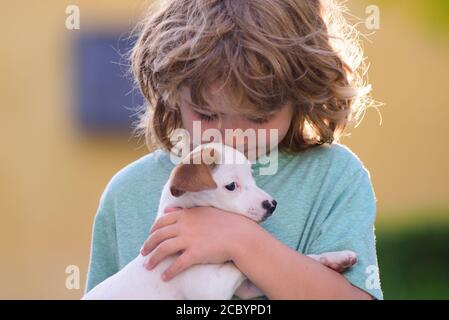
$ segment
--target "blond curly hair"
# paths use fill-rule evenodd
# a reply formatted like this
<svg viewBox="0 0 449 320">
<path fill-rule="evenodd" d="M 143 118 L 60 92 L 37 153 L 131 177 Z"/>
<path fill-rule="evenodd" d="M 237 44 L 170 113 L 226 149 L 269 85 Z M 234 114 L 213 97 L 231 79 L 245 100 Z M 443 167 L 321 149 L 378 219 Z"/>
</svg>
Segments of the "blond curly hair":
<svg viewBox="0 0 449 320">
<path fill-rule="evenodd" d="M 149 148 L 160 147 L 171 151 L 170 134 L 182 125 L 179 107 L 179 90 L 186 85 L 191 89 L 191 100 L 195 105 L 210 109 L 206 102 L 205 91 L 212 82 L 219 81 L 228 85 L 241 103 L 238 110 L 243 113 L 262 116 L 272 114 L 288 102 L 293 105 L 293 114 L 288 132 L 279 145 L 279 150 L 291 153 L 296 153 L 311 147 L 338 140 L 349 124 L 354 124 L 372 101 L 369 95 L 370 87 L 366 82 L 366 67 L 357 29 L 345 19 L 346 6 L 333 0 L 167 0 L 154 2 L 144 20 L 138 25 L 139 36 L 131 52 L 131 68 L 137 84 L 146 100 L 135 129 L 138 135 L 144 135 Z"/>
</svg>

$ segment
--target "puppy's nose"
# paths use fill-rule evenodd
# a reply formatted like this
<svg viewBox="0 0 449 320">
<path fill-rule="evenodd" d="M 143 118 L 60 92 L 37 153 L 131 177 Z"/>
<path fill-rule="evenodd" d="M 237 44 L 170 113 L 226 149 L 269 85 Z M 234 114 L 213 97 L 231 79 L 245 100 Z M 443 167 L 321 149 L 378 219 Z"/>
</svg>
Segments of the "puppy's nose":
<svg viewBox="0 0 449 320">
<path fill-rule="evenodd" d="M 275 210 L 277 205 L 277 204 L 276 200 L 270 201 L 266 200 L 262 202 L 262 207 L 265 209 L 267 213 L 266 214 L 267 216 L 271 216 Z"/>
</svg>

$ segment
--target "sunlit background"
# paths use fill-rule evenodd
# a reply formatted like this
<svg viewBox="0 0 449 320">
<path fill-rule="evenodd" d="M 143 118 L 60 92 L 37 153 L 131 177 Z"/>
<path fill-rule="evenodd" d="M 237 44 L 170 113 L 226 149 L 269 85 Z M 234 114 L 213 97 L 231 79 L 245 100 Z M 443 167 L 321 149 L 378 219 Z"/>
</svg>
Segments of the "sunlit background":
<svg viewBox="0 0 449 320">
<path fill-rule="evenodd" d="M 101 194 L 110 178 L 120 169 L 148 152 L 143 141 L 132 138 L 130 126 L 133 119 L 131 109 L 142 102 L 138 93 L 130 89 L 125 60 L 121 57 L 130 43 L 129 32 L 145 11 L 148 2 L 139 0 L 82 0 L 70 2 L 55 0 L 3 1 L 0 5 L 0 137 L 1 141 L 0 178 L 0 299 L 79 299 L 83 293 L 89 256 L 92 224 Z M 369 80 L 373 85 L 375 99 L 386 104 L 380 110 L 383 122 L 375 109 L 368 110 L 361 125 L 342 141 L 358 155 L 370 172 L 378 201 L 377 242 L 382 285 L 386 299 L 449 298 L 449 146 L 447 129 L 449 116 L 449 2 L 445 0 L 425 0 L 369 1 L 352 0 L 347 3 L 355 16 L 367 17 L 366 6 L 377 5 L 380 9 L 380 29 L 374 32 L 361 23 L 359 30 L 370 35 L 364 43 L 370 66 Z M 81 30 L 68 30 L 65 25 L 68 5 L 78 5 L 81 15 Z M 80 269 L 80 289 L 66 288 L 66 268 L 72 264 Z"/>
</svg>

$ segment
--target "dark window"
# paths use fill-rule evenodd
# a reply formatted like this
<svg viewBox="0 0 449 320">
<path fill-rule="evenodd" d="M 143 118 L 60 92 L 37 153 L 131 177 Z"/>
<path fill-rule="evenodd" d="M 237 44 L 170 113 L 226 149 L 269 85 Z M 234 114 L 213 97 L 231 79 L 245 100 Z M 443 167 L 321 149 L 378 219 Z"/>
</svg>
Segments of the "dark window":
<svg viewBox="0 0 449 320">
<path fill-rule="evenodd" d="M 83 130 L 98 132 L 131 132 L 132 124 L 137 118 L 135 114 L 135 108 L 143 104 L 143 99 L 138 89 L 133 87 L 132 77 L 129 71 L 129 62 L 127 54 L 135 40 L 120 34 L 112 34 L 96 32 L 82 33 L 76 38 L 74 51 L 75 55 L 75 62 L 73 68 L 76 80 L 74 89 L 75 109 L 75 117 Z"/>
</svg>

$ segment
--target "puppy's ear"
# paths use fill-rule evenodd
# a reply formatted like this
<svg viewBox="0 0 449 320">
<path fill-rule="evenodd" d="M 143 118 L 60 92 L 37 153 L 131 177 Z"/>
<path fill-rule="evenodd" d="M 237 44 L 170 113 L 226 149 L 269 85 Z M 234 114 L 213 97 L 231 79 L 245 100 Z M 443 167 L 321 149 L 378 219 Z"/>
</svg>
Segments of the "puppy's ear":
<svg viewBox="0 0 449 320">
<path fill-rule="evenodd" d="M 212 176 L 212 171 L 220 161 L 221 157 L 218 151 L 212 148 L 203 148 L 192 152 L 174 169 L 171 175 L 171 180 L 170 191 L 173 196 L 178 197 L 182 195 L 186 192 L 199 192 L 205 190 L 218 188 Z"/>
</svg>

